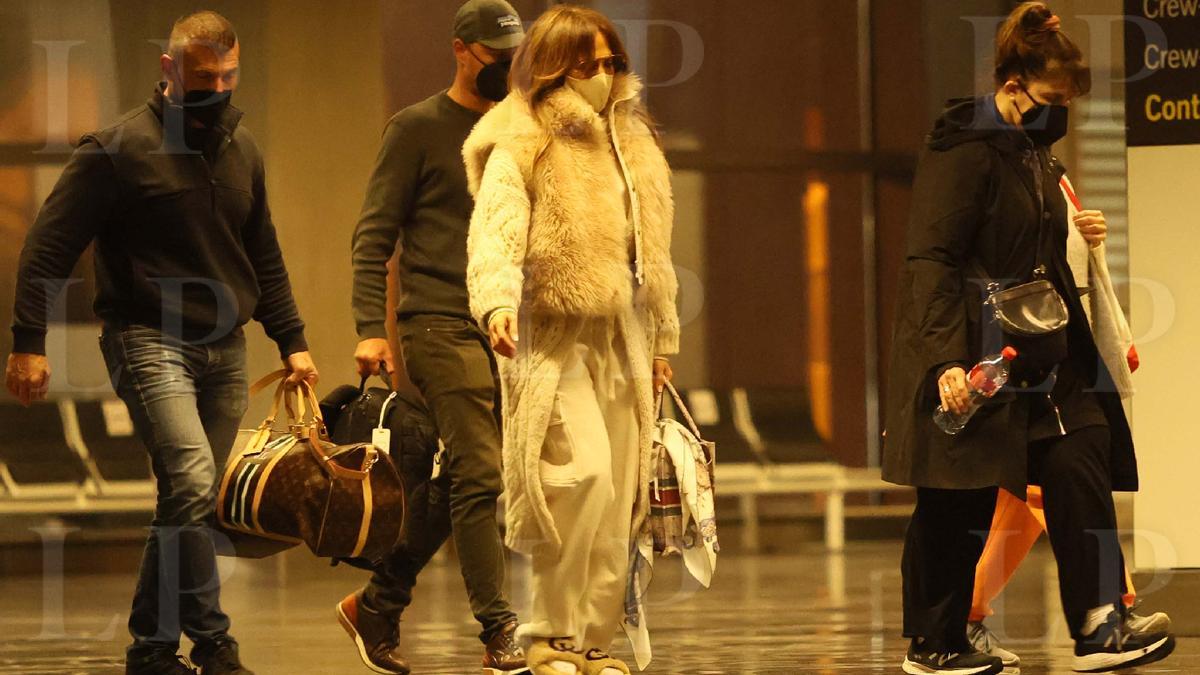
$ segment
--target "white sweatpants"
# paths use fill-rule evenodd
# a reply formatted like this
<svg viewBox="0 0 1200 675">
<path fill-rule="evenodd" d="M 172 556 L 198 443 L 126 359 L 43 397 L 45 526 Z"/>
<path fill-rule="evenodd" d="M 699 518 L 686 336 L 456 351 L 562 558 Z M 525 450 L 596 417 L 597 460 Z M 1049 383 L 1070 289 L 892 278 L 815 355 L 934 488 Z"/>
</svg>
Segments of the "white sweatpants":
<svg viewBox="0 0 1200 675">
<path fill-rule="evenodd" d="M 619 628 L 623 614 L 629 556 L 630 531 L 639 475 L 639 428 L 635 387 L 639 385 L 629 373 L 629 353 L 612 320 L 591 320 L 584 325 L 562 373 L 540 462 L 541 480 L 553 520 L 563 542 L 559 556 L 547 548 L 535 547 L 532 556 L 532 605 L 529 620 L 518 633 L 523 638 L 571 637 L 579 647 L 607 650 Z M 632 353 L 644 353 L 637 344 Z"/>
</svg>

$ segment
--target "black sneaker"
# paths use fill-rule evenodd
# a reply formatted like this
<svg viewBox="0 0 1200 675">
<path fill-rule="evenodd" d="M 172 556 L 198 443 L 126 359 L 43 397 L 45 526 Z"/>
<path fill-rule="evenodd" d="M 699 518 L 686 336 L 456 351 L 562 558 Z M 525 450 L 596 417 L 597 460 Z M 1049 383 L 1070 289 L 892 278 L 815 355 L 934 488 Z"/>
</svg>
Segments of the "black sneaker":
<svg viewBox="0 0 1200 675">
<path fill-rule="evenodd" d="M 126 664 L 126 675 L 196 675 L 196 672 L 184 658 L 173 651 L 163 650 L 158 650 L 139 656 L 127 657 Z"/>
<path fill-rule="evenodd" d="M 1074 651 L 1073 670 L 1077 672 L 1104 672 L 1149 664 L 1165 658 L 1172 652 L 1175 646 L 1174 636 L 1168 632 L 1136 633 L 1131 631 L 1121 611 L 1115 610 L 1108 615 L 1105 622 L 1092 634 L 1076 642 Z"/>
<path fill-rule="evenodd" d="M 981 653 L 969 647 L 965 651 L 957 652 L 937 651 L 918 644 L 916 638 L 912 642 L 902 666 L 903 671 L 911 675 L 923 675 L 933 673 L 945 673 L 953 675 L 999 675 L 1005 666 L 1000 658 Z"/>
<path fill-rule="evenodd" d="M 238 644 L 230 638 L 213 642 L 195 646 L 191 654 L 193 662 L 200 666 L 200 675 L 254 675 L 254 673 L 242 665 L 238 653 Z"/>
</svg>

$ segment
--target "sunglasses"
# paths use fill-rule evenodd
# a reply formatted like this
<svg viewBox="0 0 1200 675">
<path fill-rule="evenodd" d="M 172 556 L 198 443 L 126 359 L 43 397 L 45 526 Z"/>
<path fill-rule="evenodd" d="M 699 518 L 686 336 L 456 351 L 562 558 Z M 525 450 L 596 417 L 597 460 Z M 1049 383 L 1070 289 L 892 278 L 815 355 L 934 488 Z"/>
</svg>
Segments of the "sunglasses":
<svg viewBox="0 0 1200 675">
<path fill-rule="evenodd" d="M 582 61 L 576 66 L 576 70 L 589 78 L 596 75 L 602 67 L 606 74 L 613 74 L 621 72 L 625 72 L 628 68 L 628 62 L 626 56 L 619 54 L 615 54 L 609 56 L 586 61 Z"/>
</svg>

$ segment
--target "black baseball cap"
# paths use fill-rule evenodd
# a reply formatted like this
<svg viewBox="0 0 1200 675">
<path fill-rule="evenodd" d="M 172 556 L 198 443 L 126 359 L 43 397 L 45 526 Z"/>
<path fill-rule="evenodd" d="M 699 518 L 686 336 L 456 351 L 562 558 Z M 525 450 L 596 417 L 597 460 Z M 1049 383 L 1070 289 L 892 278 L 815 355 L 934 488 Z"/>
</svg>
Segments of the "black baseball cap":
<svg viewBox="0 0 1200 675">
<path fill-rule="evenodd" d="M 515 9 L 505 0 L 469 0 L 458 10 L 455 21 L 454 37 L 461 39 L 464 43 L 478 43 L 493 49 L 504 50 L 516 48 L 524 38 L 524 32 L 520 18 Z"/>
</svg>

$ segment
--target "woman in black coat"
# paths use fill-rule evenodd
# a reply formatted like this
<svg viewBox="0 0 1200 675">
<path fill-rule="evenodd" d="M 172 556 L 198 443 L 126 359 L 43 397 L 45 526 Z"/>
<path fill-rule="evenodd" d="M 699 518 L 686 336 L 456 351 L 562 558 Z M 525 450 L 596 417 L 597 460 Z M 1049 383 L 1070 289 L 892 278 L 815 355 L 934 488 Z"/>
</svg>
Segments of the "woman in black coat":
<svg viewBox="0 0 1200 675">
<path fill-rule="evenodd" d="M 1066 260 L 1066 205 L 1058 186 L 1064 170 L 1048 148 L 1066 132 L 1069 101 L 1090 89 L 1090 74 L 1077 47 L 1059 30 L 1058 19 L 1040 2 L 1027 2 L 1015 10 L 998 32 L 994 94 L 951 101 L 930 135 L 919 159 L 893 338 L 884 449 L 884 479 L 919 488 L 904 551 L 904 635 L 913 639 L 904 666 L 905 672 L 1000 673 L 1000 659 L 973 651 L 965 636 L 975 570 L 991 522 L 998 486 L 1023 498 L 1027 484 L 1042 485 L 1051 543 L 1058 563 L 1063 606 L 1075 645 L 1075 669 L 1097 671 L 1165 657 L 1174 645 L 1169 634 L 1130 635 L 1123 622 L 1121 597 L 1124 583 L 1112 490 L 1137 490 L 1137 473 L 1131 433 L 1118 395 L 1098 352 Z M 1008 386 L 985 404 L 957 436 L 942 432 L 931 419 L 937 406 L 964 412 L 970 396 L 966 372 L 985 355 L 999 352 L 1006 341 L 983 303 L 992 280 L 1004 288 L 1039 278 L 1049 279 L 1069 309 L 1065 355 L 1049 341 L 1023 344 Z M 1103 225 L 1087 225 L 1083 235 L 1101 239 Z"/>
</svg>

